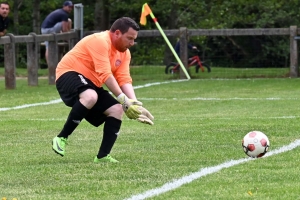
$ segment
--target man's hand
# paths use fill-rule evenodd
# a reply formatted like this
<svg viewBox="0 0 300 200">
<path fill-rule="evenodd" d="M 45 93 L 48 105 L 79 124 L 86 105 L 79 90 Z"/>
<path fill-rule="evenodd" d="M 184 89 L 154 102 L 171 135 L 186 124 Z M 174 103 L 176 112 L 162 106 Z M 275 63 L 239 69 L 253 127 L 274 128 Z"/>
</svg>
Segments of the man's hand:
<svg viewBox="0 0 300 200">
<path fill-rule="evenodd" d="M 139 120 L 139 122 L 151 125 L 155 124 L 153 122 L 154 117 L 153 116 L 148 110 L 141 106 L 139 106 L 138 110 L 142 112 L 141 113 L 137 119 L 138 122 Z"/>
<path fill-rule="evenodd" d="M 124 111 L 126 115 L 129 119 L 137 119 L 142 113 L 143 112 L 139 110 L 139 107 L 143 106 L 141 102 L 136 100 L 130 99 L 123 93 L 117 97 L 117 99 L 122 105 Z"/>
</svg>

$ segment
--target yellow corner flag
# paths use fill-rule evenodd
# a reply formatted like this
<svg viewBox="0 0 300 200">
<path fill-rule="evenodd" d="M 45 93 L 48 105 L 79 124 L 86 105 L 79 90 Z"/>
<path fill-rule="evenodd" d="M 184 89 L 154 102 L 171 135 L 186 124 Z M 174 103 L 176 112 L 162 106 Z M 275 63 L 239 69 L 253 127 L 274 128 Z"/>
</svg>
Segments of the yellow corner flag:
<svg viewBox="0 0 300 200">
<path fill-rule="evenodd" d="M 152 13 L 151 9 L 150 8 L 147 3 L 145 3 L 142 8 L 142 10 L 140 20 L 140 24 L 145 25 L 146 25 L 147 21 L 146 16 Z"/>
<path fill-rule="evenodd" d="M 146 16 L 150 14 L 150 15 L 158 29 L 165 40 L 179 64 L 181 68 L 185 74 L 188 80 L 191 79 L 188 73 L 180 59 L 169 41 L 164 32 L 160 26 L 158 22 L 147 3 L 145 3 L 144 5 L 143 3 L 142 11 L 140 19 L 140 24 L 142 25 L 146 25 L 147 19 L 146 21 Z"/>
</svg>

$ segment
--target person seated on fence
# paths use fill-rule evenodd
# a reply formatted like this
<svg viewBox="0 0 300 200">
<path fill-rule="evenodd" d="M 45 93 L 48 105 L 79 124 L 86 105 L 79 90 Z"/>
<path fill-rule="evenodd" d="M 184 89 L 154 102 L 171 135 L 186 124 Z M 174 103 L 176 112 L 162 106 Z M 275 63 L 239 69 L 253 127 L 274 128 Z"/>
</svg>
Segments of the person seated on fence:
<svg viewBox="0 0 300 200">
<path fill-rule="evenodd" d="M 73 9 L 73 5 L 72 1 L 65 1 L 62 8 L 54 10 L 46 17 L 41 26 L 41 33 L 44 34 L 59 33 L 64 32 L 68 32 L 71 30 L 72 26 L 72 21 L 69 17 L 69 15 L 72 11 Z M 48 63 L 48 41 L 45 41 L 45 45 L 46 49 L 45 55 L 47 63 Z"/>
<path fill-rule="evenodd" d="M 6 2 L 1 2 L 0 5 L 0 36 L 4 36 L 5 35 L 9 24 L 9 20 L 8 15 L 10 10 L 9 8 L 9 4 Z"/>
<path fill-rule="evenodd" d="M 175 46 L 175 51 L 180 58 L 180 41 L 178 40 Z M 197 47 L 189 43 L 188 44 L 188 49 L 193 50 L 191 49 L 195 49 L 196 51 Z"/>
</svg>

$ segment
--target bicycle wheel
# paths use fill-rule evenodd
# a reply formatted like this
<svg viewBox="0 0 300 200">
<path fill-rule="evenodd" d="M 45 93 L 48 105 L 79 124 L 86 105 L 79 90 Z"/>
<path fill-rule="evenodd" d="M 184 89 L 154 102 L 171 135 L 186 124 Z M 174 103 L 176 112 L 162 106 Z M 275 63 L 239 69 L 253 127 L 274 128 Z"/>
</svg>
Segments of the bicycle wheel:
<svg viewBox="0 0 300 200">
<path fill-rule="evenodd" d="M 165 71 L 166 74 L 170 73 L 171 74 L 176 73 L 176 69 L 175 71 L 174 67 L 175 69 L 178 64 L 174 62 L 172 62 L 166 66 Z"/>
<path fill-rule="evenodd" d="M 210 66 L 206 63 L 201 63 L 202 65 L 203 66 L 207 68 L 208 73 L 212 72 L 211 71 L 211 70 Z M 200 66 L 198 65 L 196 65 L 196 73 L 198 73 L 200 68 Z"/>
</svg>

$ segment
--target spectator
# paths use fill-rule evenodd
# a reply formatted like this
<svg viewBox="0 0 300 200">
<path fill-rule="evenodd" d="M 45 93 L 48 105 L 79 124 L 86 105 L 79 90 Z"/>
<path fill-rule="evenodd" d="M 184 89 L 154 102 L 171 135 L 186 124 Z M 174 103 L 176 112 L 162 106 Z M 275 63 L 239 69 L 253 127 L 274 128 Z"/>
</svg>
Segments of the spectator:
<svg viewBox="0 0 300 200">
<path fill-rule="evenodd" d="M 180 41 L 177 41 L 176 45 L 175 46 L 175 51 L 179 57 L 180 55 Z M 189 43 L 188 44 L 188 49 L 193 50 L 191 49 L 195 49 L 196 51 L 197 47 Z"/>
<path fill-rule="evenodd" d="M 0 36 L 4 36 L 5 35 L 9 24 L 9 20 L 8 15 L 10 10 L 9 9 L 9 4 L 6 2 L 1 2 L 0 5 Z"/>
<path fill-rule="evenodd" d="M 72 25 L 72 21 L 69 17 L 69 15 L 72 11 L 73 7 L 73 5 L 72 1 L 65 1 L 62 8 L 56 10 L 52 12 L 46 17 L 41 26 L 41 33 L 44 34 L 58 33 L 65 32 L 69 32 L 71 29 Z M 45 41 L 46 50 L 45 55 L 47 63 L 48 63 L 48 41 Z"/>
</svg>

